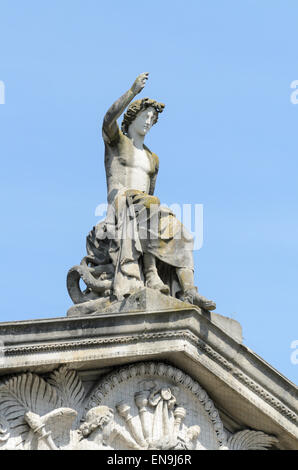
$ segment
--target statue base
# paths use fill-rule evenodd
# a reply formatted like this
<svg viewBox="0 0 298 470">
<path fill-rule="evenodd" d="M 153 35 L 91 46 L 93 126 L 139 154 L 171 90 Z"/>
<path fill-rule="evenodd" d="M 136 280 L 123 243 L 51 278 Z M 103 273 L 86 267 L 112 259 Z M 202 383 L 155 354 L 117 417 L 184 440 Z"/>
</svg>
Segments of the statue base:
<svg viewBox="0 0 298 470">
<path fill-rule="evenodd" d="M 113 314 L 133 312 L 154 312 L 177 311 L 195 309 L 207 318 L 224 330 L 225 332 L 238 341 L 242 342 L 242 328 L 239 322 L 235 320 L 216 313 L 207 311 L 195 306 L 170 296 L 165 295 L 156 290 L 145 287 L 121 301 L 106 299 L 102 299 L 94 300 L 72 306 L 67 313 L 67 317 L 79 317 L 87 315 L 90 316 L 105 314 Z"/>
</svg>

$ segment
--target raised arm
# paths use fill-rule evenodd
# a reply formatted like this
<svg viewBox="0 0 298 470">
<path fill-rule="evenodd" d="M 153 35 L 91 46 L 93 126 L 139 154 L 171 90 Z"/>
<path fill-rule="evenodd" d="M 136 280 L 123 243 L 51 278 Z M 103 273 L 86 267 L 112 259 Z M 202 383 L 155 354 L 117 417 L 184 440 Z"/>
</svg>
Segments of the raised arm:
<svg viewBox="0 0 298 470">
<path fill-rule="evenodd" d="M 119 131 L 117 120 L 124 111 L 128 105 L 138 93 L 140 93 L 144 87 L 148 78 L 149 73 L 141 73 L 136 79 L 133 84 L 131 88 L 114 103 L 109 109 L 106 114 L 104 118 L 102 130 L 103 130 L 103 137 L 105 141 L 109 143 L 118 135 Z"/>
</svg>

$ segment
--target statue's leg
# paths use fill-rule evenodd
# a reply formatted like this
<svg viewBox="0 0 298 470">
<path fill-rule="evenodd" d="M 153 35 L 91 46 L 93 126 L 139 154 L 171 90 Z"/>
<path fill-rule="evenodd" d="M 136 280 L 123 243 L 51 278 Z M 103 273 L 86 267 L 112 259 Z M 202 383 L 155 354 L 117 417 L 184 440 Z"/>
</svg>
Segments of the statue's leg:
<svg viewBox="0 0 298 470">
<path fill-rule="evenodd" d="M 144 273 L 146 282 L 146 286 L 153 289 L 156 289 L 165 294 L 168 295 L 170 291 L 169 287 L 165 284 L 163 283 L 158 274 L 156 264 L 156 260 L 155 256 L 149 253 L 145 253 L 143 257 L 144 265 Z"/>
<path fill-rule="evenodd" d="M 179 300 L 185 301 L 198 306 L 201 308 L 208 310 L 215 310 L 216 306 L 215 302 L 207 299 L 199 294 L 196 287 L 194 285 L 194 274 L 192 269 L 186 268 L 177 268 L 176 271 L 182 290 L 182 295 Z"/>
</svg>

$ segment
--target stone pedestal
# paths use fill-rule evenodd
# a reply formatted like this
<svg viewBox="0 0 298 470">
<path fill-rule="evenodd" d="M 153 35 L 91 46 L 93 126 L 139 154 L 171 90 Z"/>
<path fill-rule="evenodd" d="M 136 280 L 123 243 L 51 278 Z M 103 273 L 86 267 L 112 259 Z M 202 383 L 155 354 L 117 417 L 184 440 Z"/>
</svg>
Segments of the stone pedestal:
<svg viewBox="0 0 298 470">
<path fill-rule="evenodd" d="M 167 296 L 155 290 L 146 287 L 126 298 L 121 301 L 114 301 L 101 299 L 95 300 L 72 306 L 68 311 L 68 317 L 81 317 L 83 311 L 84 315 L 93 316 L 123 313 L 157 313 L 186 311 L 195 309 L 222 329 L 237 340 L 242 342 L 242 329 L 240 324 L 236 321 L 227 317 L 192 306 L 188 303 L 179 300 L 170 296 Z"/>
<path fill-rule="evenodd" d="M 172 309 L 169 303 L 164 310 L 154 310 L 154 302 L 150 311 L 142 311 L 143 302 L 149 291 L 141 293 L 139 311 L 108 312 L 89 316 L 6 323 L 0 323 L 0 337 L 4 344 L 0 367 L 0 448 L 45 448 L 148 449 L 152 448 L 175 449 L 223 449 L 262 448 L 298 449 L 297 388 L 241 342 L 241 327 L 234 321 L 216 314 L 211 314 L 178 301 Z"/>
</svg>

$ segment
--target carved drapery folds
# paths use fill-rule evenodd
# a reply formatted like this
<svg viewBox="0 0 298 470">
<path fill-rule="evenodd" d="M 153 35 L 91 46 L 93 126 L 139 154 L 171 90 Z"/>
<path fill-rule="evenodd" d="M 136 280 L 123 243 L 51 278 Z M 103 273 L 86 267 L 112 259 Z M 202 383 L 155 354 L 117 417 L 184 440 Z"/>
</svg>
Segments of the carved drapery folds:
<svg viewBox="0 0 298 470">
<path fill-rule="evenodd" d="M 0 449 L 39 450 L 79 449 L 137 449 L 141 450 L 154 449 L 229 449 L 233 450 L 266 449 L 277 442 L 275 438 L 260 431 L 244 430 L 228 438 L 219 415 L 212 401 L 197 382 L 177 368 L 161 363 L 150 362 L 137 364 L 122 368 L 105 377 L 95 386 L 90 394 L 86 395 L 84 387 L 77 373 L 63 366 L 53 372 L 46 378 L 30 373 L 21 374 L 3 380 L 0 384 Z"/>
</svg>

